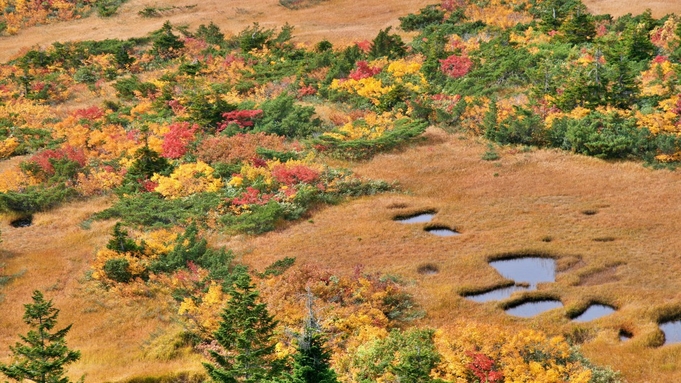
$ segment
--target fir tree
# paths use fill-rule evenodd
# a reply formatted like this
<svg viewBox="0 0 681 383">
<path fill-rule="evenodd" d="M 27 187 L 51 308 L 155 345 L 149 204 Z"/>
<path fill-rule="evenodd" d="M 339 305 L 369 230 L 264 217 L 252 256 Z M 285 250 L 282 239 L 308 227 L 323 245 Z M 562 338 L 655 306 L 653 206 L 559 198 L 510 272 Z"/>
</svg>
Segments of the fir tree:
<svg viewBox="0 0 681 383">
<path fill-rule="evenodd" d="M 210 354 L 215 363 L 203 363 L 212 381 L 223 383 L 231 382 L 257 383 L 278 377 L 283 369 L 283 361 L 275 357 L 275 342 L 273 338 L 274 329 L 277 323 L 269 313 L 264 303 L 258 303 L 259 293 L 255 288 L 246 270 L 236 270 L 233 286 L 230 292 L 231 297 L 221 315 L 222 320 L 218 329 L 214 334 L 216 340 L 222 348 L 222 352 L 211 351 Z"/>
<path fill-rule="evenodd" d="M 177 35 L 172 32 L 172 25 L 167 20 L 159 31 L 154 32 L 155 35 L 153 41 L 152 53 L 158 56 L 162 59 L 170 59 L 176 57 L 180 54 L 179 50 L 183 48 L 184 44 Z"/>
<path fill-rule="evenodd" d="M 312 295 L 309 288 L 307 292 L 308 296 L 307 305 L 308 314 L 303 333 L 299 336 L 297 352 L 294 356 L 294 363 L 291 377 L 283 382 L 292 383 L 338 383 L 335 371 L 329 365 L 330 353 L 324 348 L 324 340 L 321 327 L 314 313 L 312 305 Z"/>
<path fill-rule="evenodd" d="M 369 54 L 370 57 L 375 59 L 377 58 L 386 57 L 389 59 L 396 59 L 404 57 L 406 54 L 406 46 L 399 35 L 395 34 L 390 34 L 391 27 L 389 27 L 384 30 L 380 30 L 375 39 L 373 40 Z"/>
<path fill-rule="evenodd" d="M 25 313 L 22 320 L 32 328 L 27 335 L 19 337 L 23 340 L 10 347 L 14 360 L 11 364 L 0 363 L 0 372 L 9 378 L 18 382 L 29 380 L 39 383 L 67 383 L 71 380 L 64 376 L 64 366 L 76 361 L 80 358 L 80 352 L 68 349 L 64 338 L 72 326 L 70 325 L 60 330 L 54 332 L 50 331 L 55 327 L 59 310 L 52 307 L 52 301 L 45 301 L 42 293 L 36 289 L 33 294 L 33 304 L 25 304 Z"/>
</svg>

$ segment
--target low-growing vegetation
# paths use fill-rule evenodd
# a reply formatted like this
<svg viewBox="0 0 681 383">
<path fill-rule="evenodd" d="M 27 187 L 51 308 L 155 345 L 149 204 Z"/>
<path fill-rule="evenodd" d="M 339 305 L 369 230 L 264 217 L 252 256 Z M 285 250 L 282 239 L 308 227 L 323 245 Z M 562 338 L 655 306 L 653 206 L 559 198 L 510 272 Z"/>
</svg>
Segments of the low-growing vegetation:
<svg viewBox="0 0 681 383">
<path fill-rule="evenodd" d="M 442 202 L 461 204 L 480 184 L 451 174 L 466 174 L 477 182 L 513 187 L 509 167 L 536 166 L 538 147 L 562 160 L 567 152 L 617 164 L 624 160 L 655 168 L 675 168 L 681 160 L 681 106 L 680 95 L 681 23 L 675 14 L 656 19 L 650 12 L 619 17 L 591 15 L 581 1 L 444 1 L 401 17 L 399 29 L 381 29 L 373 39 L 339 47 L 324 39 L 311 48 L 294 42 L 291 24 L 270 28 L 254 23 L 231 37 L 212 22 L 194 29 L 165 22 L 161 28 L 142 38 L 54 43 L 44 48 L 34 47 L 0 66 L 0 159 L 0 212 L 5 217 L 36 217 L 37 226 L 58 225 L 39 220 L 68 204 L 107 199 L 83 216 L 78 230 L 108 232 L 108 239 L 89 247 L 91 262 L 81 267 L 80 284 L 95 296 L 149 309 L 160 330 L 144 347 L 150 359 L 189 360 L 180 371 L 159 371 L 160 380 L 203 379 L 230 382 L 344 382 L 387 381 L 442 382 L 474 381 L 619 382 L 619 374 L 588 361 L 579 348 L 595 338 L 562 322 L 594 302 L 608 302 L 626 312 L 624 302 L 606 289 L 594 289 L 593 296 L 578 287 L 589 276 L 639 259 L 622 260 L 609 252 L 600 259 L 570 252 L 629 243 L 588 220 L 624 223 L 600 213 L 610 205 L 564 202 L 559 191 L 524 201 L 529 206 L 573 207 L 572 224 L 589 231 L 588 246 L 565 240 L 571 234 L 560 224 L 527 218 L 546 232 L 532 233 L 537 247 L 563 250 L 554 257 L 563 276 L 531 293 L 518 293 L 499 303 L 473 309 L 456 292 L 477 292 L 508 284 L 472 270 L 484 260 L 507 251 L 534 254 L 534 244 L 520 247 L 510 231 L 495 239 L 482 232 L 500 227 L 496 213 L 476 219 L 464 214 L 454 216 Z M 414 237 L 432 249 L 434 241 L 448 241 L 426 233 L 439 228 L 464 237 L 462 260 L 414 256 L 405 267 L 389 267 L 376 230 L 397 217 L 413 217 L 413 211 L 433 212 L 432 222 L 385 230 L 397 238 Z M 121 2 L 25 4 L 1 1 L 0 33 L 14 34 L 26 26 L 86 16 L 94 7 L 102 17 L 113 16 Z M 402 201 L 392 203 L 392 212 L 365 214 L 361 232 L 327 223 L 321 233 L 315 220 L 333 204 L 355 205 L 407 197 L 416 190 L 430 199 L 421 210 Z M 506 318 L 487 323 L 481 319 L 522 303 L 550 299 L 562 302 L 568 315 L 549 326 L 538 319 L 530 326 Z M 647 330 L 641 320 L 677 319 L 677 310 L 652 293 L 656 308 L 627 322 L 608 325 L 634 335 L 638 346 L 659 346 L 660 330 Z M 305 255 L 284 246 L 297 238 L 280 239 L 288 230 L 327 248 L 305 243 Z M 139 17 L 161 17 L 193 6 L 145 7 Z M 290 10 L 322 5 L 320 1 L 280 1 Z M 433 287 L 436 279 L 453 276 L 448 296 Z M 480 193 L 493 209 L 503 204 L 494 194 Z M 469 314 L 469 320 L 446 319 L 445 311 Z M 23 376 L 0 363 L 0 371 L 14 380 Z M 315 261 L 315 256 L 337 250 L 337 259 Z M 0 287 L 18 274 L 5 274 L 0 267 Z M 279 251 L 265 256 L 259 242 Z M 98 101 L 74 106 L 76 99 L 90 98 Z M 485 142 L 473 150 L 462 141 Z M 455 163 L 449 144 L 462 156 Z M 302 234 L 305 230 L 319 235 L 314 240 Z M 490 179 L 471 170 L 490 172 Z M 530 207 L 516 214 L 530 216 Z M 471 245 L 486 238 L 490 244 Z M 404 254 L 413 250 L 402 242 Z"/>
</svg>

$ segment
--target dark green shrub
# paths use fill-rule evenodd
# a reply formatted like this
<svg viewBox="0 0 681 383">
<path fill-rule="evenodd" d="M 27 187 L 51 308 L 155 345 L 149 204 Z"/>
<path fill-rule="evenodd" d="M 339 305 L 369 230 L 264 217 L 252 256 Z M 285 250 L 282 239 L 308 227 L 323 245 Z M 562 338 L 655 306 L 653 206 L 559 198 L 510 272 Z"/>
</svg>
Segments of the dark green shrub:
<svg viewBox="0 0 681 383">
<path fill-rule="evenodd" d="M 120 198 L 113 206 L 99 213 L 95 214 L 94 219 L 120 219 L 127 224 L 143 227 L 168 227 L 187 224 L 190 220 L 203 221 L 210 211 L 214 210 L 225 198 L 213 193 L 199 193 L 183 199 L 165 199 L 156 193 L 141 193 Z"/>
<path fill-rule="evenodd" d="M 95 7 L 99 16 L 102 17 L 110 17 L 116 14 L 119 8 L 126 0 L 97 0 L 95 3 Z"/>
<path fill-rule="evenodd" d="M 43 187 L 33 186 L 25 188 L 23 191 L 8 191 L 4 193 L 0 193 L 0 212 L 12 212 L 30 214 L 47 210 L 76 196 L 77 194 L 75 190 L 67 187 L 62 184 L 58 184 L 50 187 Z"/>
<path fill-rule="evenodd" d="M 441 10 L 435 5 L 430 5 L 420 9 L 419 14 L 410 14 L 403 17 L 399 17 L 400 23 L 400 28 L 405 31 L 413 31 L 422 30 L 428 26 L 435 24 L 439 24 L 444 20 L 445 12 Z"/>
<path fill-rule="evenodd" d="M 297 137 L 305 137 L 310 135 L 317 130 L 321 123 L 320 119 L 312 118 L 315 112 L 314 107 L 296 105 L 293 97 L 285 93 L 276 98 L 265 101 L 261 106 L 263 113 L 263 117 L 256 122 L 253 131 L 258 132 L 263 132 L 292 138 Z"/>
<path fill-rule="evenodd" d="M 224 36 L 219 27 L 211 21 L 208 26 L 201 24 L 198 28 L 195 36 L 203 40 L 207 43 L 213 45 L 217 45 L 221 46 L 225 43 Z"/>
<path fill-rule="evenodd" d="M 486 126 L 485 137 L 502 145 L 510 144 L 517 145 L 530 145 L 541 146 L 546 142 L 543 122 L 540 116 L 534 114 L 531 110 L 519 107 L 515 107 L 515 114 L 505 119 L 497 124 L 496 129 L 492 125 Z"/>
<path fill-rule="evenodd" d="M 246 213 L 236 216 L 231 214 L 223 216 L 220 220 L 227 230 L 233 232 L 240 232 L 248 234 L 259 234 L 274 230 L 278 222 L 284 219 L 284 209 L 276 202 L 272 201 L 264 205 L 258 205 L 252 206 L 252 212 Z"/>
<path fill-rule="evenodd" d="M 406 46 L 399 35 L 395 34 L 390 34 L 391 27 L 389 27 L 384 30 L 381 30 L 372 42 L 371 49 L 369 53 L 369 56 L 374 59 L 384 57 L 391 59 L 396 59 L 404 57 L 406 54 Z"/>
<path fill-rule="evenodd" d="M 254 49 L 260 49 L 264 47 L 267 42 L 271 39 L 274 34 L 274 29 L 263 29 L 256 21 L 252 26 L 247 28 L 240 32 L 237 38 L 239 46 L 244 53 L 249 52 Z"/>
<path fill-rule="evenodd" d="M 167 20 L 160 30 L 156 31 L 152 34 L 153 46 L 150 52 L 163 60 L 165 60 L 177 57 L 181 53 L 180 51 L 184 46 L 184 44 L 177 35 L 172 32 L 172 25 Z"/>
<path fill-rule="evenodd" d="M 105 265 L 103 266 L 103 270 L 108 279 L 121 283 L 129 283 L 132 279 L 132 272 L 130 271 L 129 264 L 128 260 L 124 258 L 113 258 L 106 261 Z"/>
<path fill-rule="evenodd" d="M 198 238 L 198 228 L 196 224 L 192 223 L 187 228 L 184 233 L 178 236 L 176 240 L 173 248 L 169 253 L 159 256 L 151 265 L 151 270 L 155 272 L 171 272 L 186 267 L 188 262 L 196 262 L 207 252 L 207 241 L 203 238 Z"/>
<path fill-rule="evenodd" d="M 650 132 L 646 129 L 637 128 L 635 119 L 621 117 L 614 113 L 605 114 L 598 112 L 592 112 L 583 119 L 568 119 L 565 129 L 565 135 L 563 147 L 572 151 L 601 158 L 618 158 L 635 157 L 640 158 L 650 151 Z"/>
<path fill-rule="evenodd" d="M 395 126 L 392 130 L 386 131 L 381 137 L 374 139 L 358 139 L 349 141 L 345 141 L 329 136 L 321 136 L 313 141 L 320 148 L 336 156 L 351 159 L 364 159 L 369 158 L 377 153 L 393 149 L 422 134 L 429 123 L 420 120 L 414 121 L 407 119 L 402 119 L 395 122 Z"/>
</svg>

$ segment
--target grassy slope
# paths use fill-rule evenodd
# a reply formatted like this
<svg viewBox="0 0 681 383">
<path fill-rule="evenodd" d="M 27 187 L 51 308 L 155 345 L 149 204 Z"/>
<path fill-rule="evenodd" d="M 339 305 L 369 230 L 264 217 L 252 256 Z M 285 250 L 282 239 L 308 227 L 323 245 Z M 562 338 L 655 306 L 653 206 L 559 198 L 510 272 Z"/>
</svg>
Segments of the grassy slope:
<svg viewBox="0 0 681 383">
<path fill-rule="evenodd" d="M 516 320 L 505 315 L 494 304 L 476 305 L 457 296 L 456 291 L 463 287 L 483 287 L 500 282 L 500 277 L 484 263 L 488 256 L 507 251 L 536 250 L 560 256 L 558 283 L 541 289 L 559 295 L 567 307 L 574 307 L 590 297 L 603 299 L 622 308 L 619 313 L 582 327 L 603 329 L 583 347 L 590 358 L 624 371 L 630 381 L 680 381 L 681 372 L 675 364 L 681 347 L 646 348 L 647 339 L 655 335 L 655 313 L 680 301 L 677 256 L 680 250 L 677 196 L 681 187 L 681 174 L 649 170 L 632 163 L 610 163 L 553 151 L 525 153 L 503 152 L 501 162 L 481 161 L 486 146 L 471 139 L 462 139 L 431 131 L 428 142 L 399 154 L 384 155 L 357 167 L 358 173 L 400 182 L 411 194 L 368 198 L 316 212 L 313 222 L 301 222 L 284 231 L 257 238 L 214 238 L 240 250 L 245 260 L 258 268 L 286 255 L 296 255 L 298 259 L 349 269 L 362 262 L 368 269 L 400 274 L 417 282 L 413 291 L 429 313 L 426 323 L 439 325 L 454 317 L 470 317 L 506 325 L 535 326 L 551 331 L 570 332 L 574 327 L 557 311 L 532 320 Z M 79 222 L 91 212 L 101 210 L 108 203 L 106 199 L 72 204 L 62 209 L 36 216 L 34 227 L 11 229 L 6 218 L 0 224 L 4 240 L 0 261 L 8 273 L 25 272 L 21 277 L 3 290 L 4 299 L 0 305 L 0 349 L 5 350 L 25 328 L 19 320 L 34 288 L 45 289 L 62 311 L 60 323 L 76 323 L 69 337 L 69 345 L 83 351 L 83 360 L 69 370 L 75 378 L 86 372 L 88 381 L 118 380 L 151 371 L 158 374 L 181 369 L 201 369 L 197 360 L 153 361 L 144 358 L 144 346 L 158 329 L 172 327 L 164 310 L 142 300 L 96 296 L 81 282 L 97 247 L 105 244 L 112 223 L 94 224 L 90 230 L 80 229 Z M 226 31 L 236 32 L 255 20 L 266 26 L 278 26 L 287 21 L 296 26 L 296 34 L 301 41 L 316 41 L 323 37 L 339 43 L 374 37 L 378 29 L 397 24 L 397 18 L 433 1 L 363 1 L 331 0 L 308 10 L 288 11 L 273 1 L 234 1 L 226 8 L 217 0 L 202 2 L 191 12 L 167 16 L 173 22 L 194 26 L 213 20 Z M 93 19 L 29 29 L 14 37 L 0 39 L 0 60 L 5 60 L 26 46 L 59 40 L 138 36 L 158 28 L 165 19 L 141 19 L 135 14 L 145 6 L 159 4 L 135 0 L 124 5 L 122 15 L 109 19 Z M 437 238 L 421 231 L 420 226 L 401 225 L 390 220 L 395 214 L 424 208 L 438 208 L 436 222 L 451 225 L 464 232 L 459 238 Z M 681 8 L 681 4 L 629 2 L 624 8 L 621 2 L 589 1 L 590 9 L 618 14 L 650 7 L 658 15 Z M 440 274 L 423 277 L 414 271 L 424 261 L 439 265 Z M 615 333 L 622 325 L 637 335 L 631 343 L 619 345 Z M 597 210 L 596 216 L 583 215 L 583 210 Z M 592 240 L 612 236 L 612 243 Z M 547 236 L 554 238 L 550 243 L 540 240 Z M 177 1 L 173 5 L 194 4 Z"/>
</svg>

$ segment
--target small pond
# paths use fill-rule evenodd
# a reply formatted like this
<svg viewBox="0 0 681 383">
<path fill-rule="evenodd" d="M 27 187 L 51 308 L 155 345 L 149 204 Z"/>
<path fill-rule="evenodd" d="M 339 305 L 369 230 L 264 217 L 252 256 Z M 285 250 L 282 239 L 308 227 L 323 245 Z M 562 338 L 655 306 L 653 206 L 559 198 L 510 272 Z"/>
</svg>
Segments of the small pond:
<svg viewBox="0 0 681 383">
<path fill-rule="evenodd" d="M 623 342 L 630 340 L 633 336 L 634 335 L 630 332 L 626 330 L 622 329 L 621 328 L 618 335 L 620 341 Z"/>
<path fill-rule="evenodd" d="M 471 295 L 466 296 L 466 298 L 479 303 L 498 300 L 503 300 L 509 298 L 514 292 L 519 291 L 525 291 L 528 289 L 526 287 L 518 286 L 510 286 L 496 289 L 483 293 Z"/>
<path fill-rule="evenodd" d="M 493 267 L 505 278 L 513 280 L 517 283 L 525 282 L 529 284 L 529 290 L 535 290 L 538 283 L 545 282 L 555 282 L 555 274 L 556 264 L 555 260 L 551 258 L 533 257 L 520 258 L 492 261 L 489 264 Z"/>
<path fill-rule="evenodd" d="M 599 304 L 595 304 L 590 306 L 581 314 L 573 319 L 573 321 L 580 322 L 588 322 L 610 314 L 616 311 L 613 307 Z"/>
<path fill-rule="evenodd" d="M 665 336 L 665 345 L 677 343 L 681 342 L 681 320 L 676 320 L 678 321 L 673 321 L 662 323 L 659 326 L 663 332 Z"/>
<path fill-rule="evenodd" d="M 507 309 L 506 312 L 510 315 L 526 318 L 532 317 L 542 313 L 549 310 L 562 307 L 562 302 L 555 300 L 544 300 L 546 301 L 528 302 L 524 303 L 520 305 Z"/>
<path fill-rule="evenodd" d="M 435 214 L 431 212 L 427 212 L 423 213 L 419 213 L 414 215 L 406 216 L 399 216 L 395 218 L 395 221 L 402 223 L 408 224 L 415 223 L 426 223 L 431 221 Z"/>
<path fill-rule="evenodd" d="M 424 264 L 420 265 L 417 269 L 418 274 L 430 275 L 434 275 L 438 273 L 440 268 L 436 265 L 429 263 L 428 264 Z"/>
<path fill-rule="evenodd" d="M 451 229 L 444 227 L 429 227 L 425 229 L 425 230 L 431 234 L 438 236 L 445 237 L 460 235 L 461 234 Z"/>
<path fill-rule="evenodd" d="M 10 225 L 15 228 L 19 228 L 28 227 L 32 225 L 33 216 L 31 215 L 27 215 L 29 216 L 24 216 L 16 219 L 10 222 Z"/>
</svg>

